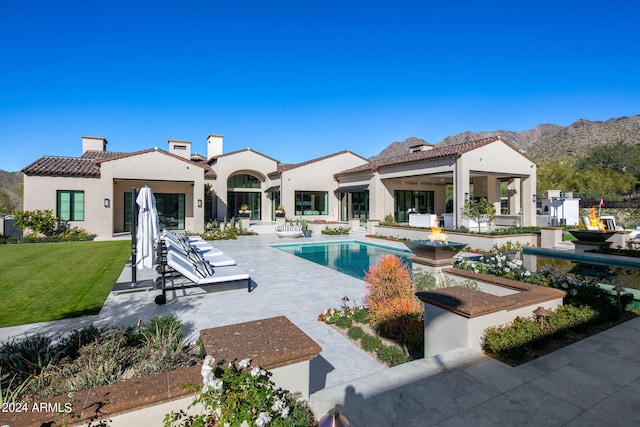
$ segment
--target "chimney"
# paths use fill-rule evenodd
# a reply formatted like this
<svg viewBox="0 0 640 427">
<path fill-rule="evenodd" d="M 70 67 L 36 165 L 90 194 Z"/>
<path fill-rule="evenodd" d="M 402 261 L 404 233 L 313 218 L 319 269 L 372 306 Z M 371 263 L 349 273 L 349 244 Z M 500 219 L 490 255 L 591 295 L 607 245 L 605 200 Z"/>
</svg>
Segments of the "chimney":
<svg viewBox="0 0 640 427">
<path fill-rule="evenodd" d="M 169 148 L 169 152 L 173 154 L 189 160 L 191 159 L 191 142 L 187 141 L 173 140 L 168 140 Z"/>
<path fill-rule="evenodd" d="M 422 144 L 415 145 L 410 147 L 409 150 L 410 153 L 414 153 L 420 151 L 426 151 L 431 150 L 434 148 L 433 145 L 429 144 L 421 143 Z"/>
<path fill-rule="evenodd" d="M 207 138 L 207 161 L 216 156 L 223 154 L 223 136 L 221 135 L 210 134 Z"/>
<path fill-rule="evenodd" d="M 97 137 L 86 136 L 82 136 L 82 155 L 88 151 L 106 151 L 107 140 L 105 138 Z"/>
</svg>

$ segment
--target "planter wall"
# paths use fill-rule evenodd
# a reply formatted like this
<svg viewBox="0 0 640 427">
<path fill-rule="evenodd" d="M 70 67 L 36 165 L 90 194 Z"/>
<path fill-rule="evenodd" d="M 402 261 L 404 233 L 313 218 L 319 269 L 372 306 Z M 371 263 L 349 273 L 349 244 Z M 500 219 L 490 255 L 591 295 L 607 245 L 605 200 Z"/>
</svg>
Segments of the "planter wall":
<svg viewBox="0 0 640 427">
<path fill-rule="evenodd" d="M 471 248 L 477 248 L 485 250 L 489 250 L 495 245 L 502 245 L 509 241 L 513 243 L 520 243 L 524 246 L 528 245 L 538 247 L 540 235 L 531 233 L 496 236 L 483 235 L 471 233 L 464 233 L 445 231 L 449 241 L 466 244 Z M 401 238 L 412 240 L 419 240 L 428 239 L 428 235 L 431 234 L 431 230 L 405 227 L 398 227 L 377 225 L 374 232 L 379 235 Z"/>
</svg>

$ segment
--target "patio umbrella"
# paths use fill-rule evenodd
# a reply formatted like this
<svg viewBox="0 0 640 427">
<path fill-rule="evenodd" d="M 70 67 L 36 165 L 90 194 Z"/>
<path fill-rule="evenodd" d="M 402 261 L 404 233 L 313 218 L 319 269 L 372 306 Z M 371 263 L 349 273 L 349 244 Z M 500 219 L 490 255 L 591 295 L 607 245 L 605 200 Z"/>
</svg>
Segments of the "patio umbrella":
<svg viewBox="0 0 640 427">
<path fill-rule="evenodd" d="M 137 269 L 152 268 L 155 256 L 155 244 L 159 238 L 159 231 L 158 218 L 156 206 L 156 201 L 152 191 L 148 186 L 141 188 L 137 197 L 136 202 L 138 206 L 138 224 L 136 237 L 137 239 L 137 254 L 136 265 Z"/>
</svg>

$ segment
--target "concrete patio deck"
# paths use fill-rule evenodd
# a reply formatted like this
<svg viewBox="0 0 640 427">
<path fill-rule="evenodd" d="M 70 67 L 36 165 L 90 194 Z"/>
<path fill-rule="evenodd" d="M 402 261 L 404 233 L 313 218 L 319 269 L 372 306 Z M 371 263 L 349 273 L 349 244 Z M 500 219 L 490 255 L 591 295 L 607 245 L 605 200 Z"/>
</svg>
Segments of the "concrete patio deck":
<svg viewBox="0 0 640 427">
<path fill-rule="evenodd" d="M 217 241 L 213 243 L 236 260 L 253 278 L 255 288 L 250 294 L 243 288 L 221 291 L 213 287 L 207 292 L 196 288 L 168 296 L 167 304 L 159 307 L 153 301 L 157 291 L 110 295 L 100 313 L 91 317 L 0 329 L 0 341 L 34 332 L 57 334 L 92 323 L 99 325 L 130 325 L 153 316 L 174 312 L 187 324 L 187 334 L 194 339 L 200 329 L 281 315 L 285 315 L 324 349 L 311 364 L 311 406 L 319 417 L 335 407 L 348 417 L 353 426 L 463 426 L 470 425 L 513 426 L 518 425 L 623 426 L 640 425 L 640 319 L 635 319 L 550 354 L 517 367 L 511 367 L 472 351 L 460 349 L 393 368 L 385 368 L 328 326 L 315 320 L 318 314 L 329 307 L 338 307 L 344 295 L 359 303 L 364 295 L 364 282 L 268 247 L 273 243 L 347 239 L 341 236 L 318 236 L 311 239 L 280 239 L 275 236 L 244 236 L 235 241 Z M 155 271 L 138 272 L 139 281 L 155 277 Z M 129 269 L 125 268 L 119 281 L 129 281 Z M 402 247 L 401 243 L 372 241 Z M 114 425 L 126 425 L 114 417 Z"/>
</svg>

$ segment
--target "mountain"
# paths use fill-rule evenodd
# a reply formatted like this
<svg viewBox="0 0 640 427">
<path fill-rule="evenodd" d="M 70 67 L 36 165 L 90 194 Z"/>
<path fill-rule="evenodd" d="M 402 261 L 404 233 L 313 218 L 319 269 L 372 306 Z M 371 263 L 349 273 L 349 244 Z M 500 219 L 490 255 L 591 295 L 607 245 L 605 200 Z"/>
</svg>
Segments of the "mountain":
<svg viewBox="0 0 640 427">
<path fill-rule="evenodd" d="M 409 152 L 409 148 L 416 145 L 424 144 L 428 144 L 425 140 L 418 138 L 414 137 L 410 137 L 401 142 L 397 141 L 393 142 L 384 149 L 378 154 L 369 158 L 369 160 L 375 160 L 381 158 L 393 157 L 399 155 L 404 154 Z"/>
<path fill-rule="evenodd" d="M 519 132 L 504 130 L 472 132 L 467 131 L 445 138 L 434 145 L 443 146 L 461 143 L 498 135 L 538 162 L 548 159 L 566 156 L 575 156 L 586 155 L 591 147 L 608 144 L 622 140 L 631 144 L 640 144 L 640 114 L 632 117 L 613 118 L 604 122 L 600 121 L 579 120 L 566 127 L 554 124 L 541 124 L 532 129 Z M 425 141 L 414 136 L 404 141 L 392 143 L 372 159 L 392 156 L 409 152 L 409 146 Z"/>
<path fill-rule="evenodd" d="M 9 197 L 10 202 L 18 209 L 22 209 L 23 180 L 21 172 L 7 172 L 0 169 L 0 192 L 6 193 Z"/>
</svg>

